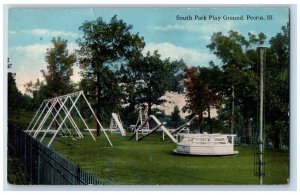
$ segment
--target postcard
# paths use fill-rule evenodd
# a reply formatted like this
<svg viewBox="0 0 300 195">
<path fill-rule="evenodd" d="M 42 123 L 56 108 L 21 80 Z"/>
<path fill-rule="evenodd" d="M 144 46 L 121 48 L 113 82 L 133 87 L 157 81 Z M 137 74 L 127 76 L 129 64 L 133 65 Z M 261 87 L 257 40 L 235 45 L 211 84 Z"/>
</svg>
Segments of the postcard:
<svg viewBox="0 0 300 195">
<path fill-rule="evenodd" d="M 7 94 L 7 138 L 8 142 L 7 163 L 7 182 L 11 185 L 145 185 L 172 185 L 179 186 L 194 185 L 198 186 L 207 185 L 288 185 L 290 181 L 290 110 L 289 106 L 290 76 L 290 8 L 285 6 L 265 7 L 234 6 L 230 7 L 89 7 L 73 7 L 9 8 L 8 13 L 8 23 Z"/>
</svg>

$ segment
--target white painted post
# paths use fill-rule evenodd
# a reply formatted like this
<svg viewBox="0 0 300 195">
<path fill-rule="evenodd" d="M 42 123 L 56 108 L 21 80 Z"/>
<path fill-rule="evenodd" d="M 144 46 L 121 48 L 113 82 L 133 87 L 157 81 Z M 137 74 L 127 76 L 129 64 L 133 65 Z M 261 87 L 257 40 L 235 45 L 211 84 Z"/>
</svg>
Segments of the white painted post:
<svg viewBox="0 0 300 195">
<path fill-rule="evenodd" d="M 71 131 L 70 130 L 66 124 L 64 124 L 66 129 L 67 129 L 70 135 L 71 135 Z M 58 116 L 60 119 L 60 120 L 64 120 L 63 119 L 59 113 Z M 54 110 L 57 114 L 57 110 L 54 106 Z"/>
<path fill-rule="evenodd" d="M 58 125 L 60 124 L 58 120 L 56 118 L 55 121 Z M 51 115 L 54 117 L 55 116 L 51 110 Z M 49 108 L 49 107 L 48 106 L 48 108 Z M 55 108 L 55 107 L 54 106 L 54 108 Z M 53 110 L 53 109 L 52 108 L 52 110 Z"/>
<path fill-rule="evenodd" d="M 47 107 L 46 106 L 48 105 L 50 101 L 48 99 L 45 107 L 44 105 L 44 107 L 41 113 L 36 121 L 34 125 L 31 129 L 32 131 L 31 130 L 29 134 L 30 136 L 33 131 L 35 127 L 38 123 L 38 122 L 42 116 L 44 112 Z"/>
<path fill-rule="evenodd" d="M 26 130 L 29 130 L 30 127 L 34 121 L 38 114 L 43 105 L 44 105 L 45 101 L 46 100 L 44 100 L 38 109 L 38 110 L 35 114 L 28 127 Z"/>
<path fill-rule="evenodd" d="M 40 140 L 41 144 L 42 142 L 49 130 L 54 120 L 57 116 L 61 110 L 62 108 L 62 106 L 61 106 L 55 116 L 54 116 L 47 129 L 44 133 L 41 139 Z M 55 102 L 59 101 L 57 100 L 59 99 L 55 98 Z M 66 98 L 63 103 L 64 104 L 67 100 L 67 98 Z M 62 121 L 61 125 L 63 123 Z"/>
<path fill-rule="evenodd" d="M 119 115 L 115 114 L 117 113 L 112 113 L 112 118 L 111 123 L 116 122 L 114 123 L 118 126 L 117 127 L 120 131 L 122 136 L 125 136 L 126 134 L 126 133 L 121 122 Z M 112 133 L 112 129 L 111 127 L 111 131 Z"/>
<path fill-rule="evenodd" d="M 83 138 L 83 136 L 78 127 L 76 124 L 76 123 L 72 117 L 70 113 L 70 115 L 68 117 L 69 120 L 74 128 L 74 129 L 77 133 L 79 137 Z M 62 100 L 58 99 L 58 102 L 60 105 L 61 106 L 63 107 L 63 111 L 64 111 L 66 115 L 68 110 L 66 107 L 66 106 L 61 104 L 61 101 Z M 71 99 L 71 96 L 68 96 L 66 99 L 69 100 L 67 99 Z"/>
<path fill-rule="evenodd" d="M 56 101 L 58 100 L 54 99 L 54 101 L 52 103 L 50 108 L 47 112 L 43 119 L 38 128 L 33 136 L 35 138 L 37 137 L 44 124 L 48 118 L 50 114 L 51 111 L 56 104 Z"/>
<path fill-rule="evenodd" d="M 51 139 L 47 146 L 48 147 L 50 147 L 54 139 L 58 133 L 66 119 L 67 119 L 68 115 L 70 115 L 71 112 L 74 107 L 80 96 L 80 94 L 79 94 L 76 99 L 74 103 L 71 107 L 64 119 L 58 128 L 54 135 Z"/>
<path fill-rule="evenodd" d="M 83 96 L 91 111 L 97 122 L 102 130 L 111 146 L 113 146 L 113 145 L 110 140 L 105 131 L 104 130 L 104 129 L 97 117 L 88 101 L 83 92 L 80 93 L 83 95 Z"/>
<path fill-rule="evenodd" d="M 162 125 L 161 128 L 168 136 L 169 137 L 170 137 L 173 142 L 176 143 L 177 143 L 176 139 L 173 137 L 165 127 L 166 126 Z M 151 115 L 147 118 L 150 118 L 151 117 L 157 124 L 158 125 L 162 124 L 161 123 L 154 115 Z"/>
<path fill-rule="evenodd" d="M 78 114 L 83 122 L 85 126 L 88 130 L 94 141 L 96 141 L 96 140 L 90 129 L 83 118 L 76 106 L 75 104 L 75 108 Z M 75 102 L 71 99 L 70 99 L 73 104 Z"/>
</svg>

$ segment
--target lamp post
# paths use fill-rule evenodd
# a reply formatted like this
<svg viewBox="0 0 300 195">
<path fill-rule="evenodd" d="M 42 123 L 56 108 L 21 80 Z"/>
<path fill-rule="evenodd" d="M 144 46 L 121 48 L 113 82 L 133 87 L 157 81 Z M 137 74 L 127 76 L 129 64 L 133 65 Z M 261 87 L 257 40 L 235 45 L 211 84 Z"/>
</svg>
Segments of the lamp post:
<svg viewBox="0 0 300 195">
<path fill-rule="evenodd" d="M 263 121 L 263 117 L 264 109 L 263 111 L 264 97 L 264 56 L 266 47 L 260 47 L 257 49 L 260 49 L 260 104 L 259 123 L 259 163 L 258 161 L 259 167 L 258 173 L 259 175 L 259 184 L 262 185 L 263 185 L 264 170 L 264 165 L 263 167 L 264 161 L 264 153 L 263 155 L 264 149 L 264 136 Z"/>
</svg>

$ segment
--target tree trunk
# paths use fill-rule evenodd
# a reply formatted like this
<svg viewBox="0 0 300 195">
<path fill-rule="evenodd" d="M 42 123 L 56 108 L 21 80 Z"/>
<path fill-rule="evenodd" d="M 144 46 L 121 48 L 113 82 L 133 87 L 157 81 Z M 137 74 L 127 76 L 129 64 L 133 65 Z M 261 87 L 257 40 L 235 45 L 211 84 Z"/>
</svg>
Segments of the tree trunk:
<svg viewBox="0 0 300 195">
<path fill-rule="evenodd" d="M 96 126 L 97 132 L 97 136 L 100 136 L 100 127 L 97 121 Z M 97 106 L 97 110 L 96 115 L 99 121 L 100 121 L 100 116 L 99 111 Z"/>
<path fill-rule="evenodd" d="M 97 106 L 96 111 L 97 109 L 96 115 L 100 123 L 100 116 L 101 100 L 101 88 L 99 80 L 100 80 L 100 74 L 101 73 L 97 72 L 97 84 L 96 89 L 97 103 L 96 108 Z M 96 127 L 97 136 L 100 136 L 100 127 L 98 123 L 98 121 Z"/>
<path fill-rule="evenodd" d="M 243 121 L 242 119 L 243 123 L 241 135 L 243 144 L 244 143 L 248 143 L 247 135 L 247 131 L 248 121 L 246 117 L 243 117 Z"/>
<path fill-rule="evenodd" d="M 244 130 L 243 135 L 246 143 L 248 144 L 252 144 L 252 133 L 251 120 L 247 118 L 249 117 L 245 117 L 244 122 Z"/>
<path fill-rule="evenodd" d="M 209 133 L 213 133 L 212 124 L 211 116 L 211 112 L 210 105 L 208 105 L 208 125 Z"/>
<path fill-rule="evenodd" d="M 197 121 L 197 127 L 201 134 L 202 132 L 203 134 L 203 130 L 201 129 L 201 125 L 203 121 L 203 113 L 204 112 L 200 113 Z"/>
<path fill-rule="evenodd" d="M 273 133 L 273 143 L 275 148 L 280 149 L 280 129 L 278 128 L 272 127 L 274 128 Z"/>
<path fill-rule="evenodd" d="M 151 102 L 146 103 L 148 104 L 148 113 L 147 113 L 149 117 L 152 113 L 151 109 L 152 105 Z"/>
<path fill-rule="evenodd" d="M 253 142 L 253 138 L 252 140 L 253 135 L 252 130 L 252 122 L 251 117 L 248 121 L 248 136 L 249 144 L 252 144 Z"/>
</svg>

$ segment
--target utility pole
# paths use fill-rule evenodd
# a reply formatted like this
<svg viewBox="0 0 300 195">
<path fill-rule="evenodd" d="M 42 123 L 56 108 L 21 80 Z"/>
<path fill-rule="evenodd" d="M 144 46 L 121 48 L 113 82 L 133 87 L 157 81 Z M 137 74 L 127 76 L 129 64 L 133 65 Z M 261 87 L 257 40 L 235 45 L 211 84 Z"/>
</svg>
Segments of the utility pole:
<svg viewBox="0 0 300 195">
<path fill-rule="evenodd" d="M 265 47 L 259 47 L 260 51 L 260 102 L 259 127 L 259 163 L 258 161 L 259 167 L 258 173 L 259 175 L 259 184 L 262 185 L 263 185 L 264 170 L 264 138 L 263 119 L 263 115 L 264 109 L 263 111 L 264 97 L 264 59 Z"/>
</svg>

